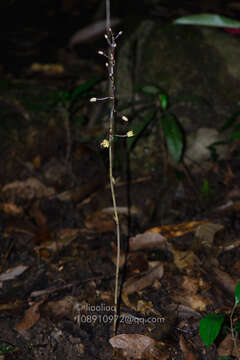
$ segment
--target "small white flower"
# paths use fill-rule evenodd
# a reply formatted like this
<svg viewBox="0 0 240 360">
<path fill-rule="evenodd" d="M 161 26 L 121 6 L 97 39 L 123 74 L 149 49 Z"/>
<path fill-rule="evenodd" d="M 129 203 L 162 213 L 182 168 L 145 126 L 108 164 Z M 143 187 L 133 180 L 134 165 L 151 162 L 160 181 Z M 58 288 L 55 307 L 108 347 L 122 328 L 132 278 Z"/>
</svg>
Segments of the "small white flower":
<svg viewBox="0 0 240 360">
<path fill-rule="evenodd" d="M 90 99 L 90 102 L 96 102 L 97 100 L 98 99 L 94 97 Z"/>
<path fill-rule="evenodd" d="M 123 115 L 122 118 L 122 120 L 127 122 L 128 120 L 128 118 L 127 117 Z"/>
<path fill-rule="evenodd" d="M 98 53 L 100 55 L 104 55 L 103 51 L 99 50 Z"/>
</svg>

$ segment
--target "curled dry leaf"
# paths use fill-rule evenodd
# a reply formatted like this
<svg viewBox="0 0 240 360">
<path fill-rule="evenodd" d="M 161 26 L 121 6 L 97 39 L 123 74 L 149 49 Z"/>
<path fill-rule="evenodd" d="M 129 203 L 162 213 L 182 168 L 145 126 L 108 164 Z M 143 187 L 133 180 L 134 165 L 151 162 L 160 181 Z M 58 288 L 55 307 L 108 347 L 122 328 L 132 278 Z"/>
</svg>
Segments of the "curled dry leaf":
<svg viewBox="0 0 240 360">
<path fill-rule="evenodd" d="M 51 196 L 55 194 L 55 190 L 51 187 L 47 187 L 43 184 L 36 178 L 31 177 L 33 178 L 29 178 L 25 181 L 15 181 L 6 185 L 3 187 L 1 192 L 9 198 L 14 199 L 18 198 L 19 199 L 30 200 L 35 198 L 39 198 Z"/>
<path fill-rule="evenodd" d="M 219 268 L 216 267 L 212 268 L 212 273 L 216 282 L 225 290 L 231 295 L 234 296 L 235 288 L 237 284 L 237 282 L 233 281 L 233 280 L 230 275 L 223 271 L 218 269 Z"/>
<path fill-rule="evenodd" d="M 129 241 L 129 250 L 131 251 L 135 251 L 141 249 L 153 249 L 151 248 L 158 249 L 162 249 L 166 248 L 167 243 L 167 239 L 165 237 L 158 233 L 152 232 L 144 232 L 146 233 L 136 235 L 135 237 L 131 237 Z"/>
<path fill-rule="evenodd" d="M 131 294 L 136 291 L 138 291 L 142 290 L 147 287 L 152 285 L 155 280 L 157 280 L 161 279 L 164 273 L 164 268 L 162 264 L 160 262 L 160 264 L 152 269 L 140 278 L 137 279 L 136 277 L 131 278 L 124 283 L 123 290 L 126 295 Z"/>
<path fill-rule="evenodd" d="M 202 224 L 196 229 L 195 236 L 196 238 L 194 242 L 196 243 L 195 246 L 196 251 L 199 247 L 211 248 L 214 240 L 215 234 L 219 231 L 225 228 L 224 227 L 224 226 L 220 224 L 208 223 L 204 224 Z"/>
<path fill-rule="evenodd" d="M 146 358 L 147 354 L 151 355 L 150 354 L 150 353 L 155 351 L 155 341 L 152 339 L 146 336 L 138 334 L 123 334 L 112 337 L 109 341 L 113 348 L 117 350 L 122 350 L 122 354 L 123 358 L 130 359 L 141 359 Z"/>
<path fill-rule="evenodd" d="M 39 319 L 40 318 L 39 307 L 44 301 L 45 300 L 41 300 L 30 307 L 25 311 L 23 319 L 17 324 L 15 325 L 14 330 L 20 332 L 29 330 Z"/>
<path fill-rule="evenodd" d="M 9 269 L 4 273 L 0 275 L 0 282 L 9 280 L 13 280 L 14 279 L 18 276 L 19 276 L 29 268 L 28 266 L 23 265 L 19 265 L 14 268 L 10 269 Z"/>
</svg>

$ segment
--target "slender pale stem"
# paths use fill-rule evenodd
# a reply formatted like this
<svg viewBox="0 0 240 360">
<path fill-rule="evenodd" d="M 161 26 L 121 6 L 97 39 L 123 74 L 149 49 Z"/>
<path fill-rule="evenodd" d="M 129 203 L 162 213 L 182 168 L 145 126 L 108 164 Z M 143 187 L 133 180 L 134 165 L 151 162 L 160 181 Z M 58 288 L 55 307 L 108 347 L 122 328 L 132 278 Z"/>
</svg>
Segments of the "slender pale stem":
<svg viewBox="0 0 240 360">
<path fill-rule="evenodd" d="M 231 334 L 233 342 L 237 357 L 238 360 L 240 360 L 240 356 L 237 344 L 237 340 L 236 335 L 234 332 L 233 319 L 233 315 L 237 306 L 237 304 L 235 303 L 232 309 L 230 316 L 230 322 Z"/>
<path fill-rule="evenodd" d="M 110 0 L 106 0 L 106 27 L 108 47 L 108 56 L 109 62 L 108 66 L 109 84 L 109 97 L 111 100 L 109 124 L 109 177 L 112 199 L 114 211 L 114 218 L 116 225 L 117 249 L 116 269 L 115 278 L 114 306 L 114 314 L 113 331 L 113 335 L 116 335 L 117 323 L 118 304 L 119 288 L 119 276 L 120 254 L 120 226 L 118 213 L 117 208 L 116 198 L 114 185 L 115 181 L 113 175 L 113 161 L 114 149 L 113 145 L 115 126 L 115 116 L 116 112 L 115 107 L 116 104 L 115 89 L 114 69 L 115 65 L 115 52 L 116 44 L 114 36 L 110 27 Z"/>
</svg>

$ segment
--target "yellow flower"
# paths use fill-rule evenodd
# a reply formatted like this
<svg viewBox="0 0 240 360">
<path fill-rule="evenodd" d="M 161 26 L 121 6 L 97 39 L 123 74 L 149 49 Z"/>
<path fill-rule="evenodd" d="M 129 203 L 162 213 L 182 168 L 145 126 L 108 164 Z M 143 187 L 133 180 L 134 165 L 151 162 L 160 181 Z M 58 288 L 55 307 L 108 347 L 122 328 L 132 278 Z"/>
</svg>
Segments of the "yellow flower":
<svg viewBox="0 0 240 360">
<path fill-rule="evenodd" d="M 101 142 L 100 146 L 104 148 L 109 148 L 109 140 L 105 139 Z"/>
<path fill-rule="evenodd" d="M 128 131 L 126 135 L 128 136 L 126 137 L 130 137 L 134 136 L 134 134 L 132 130 L 131 130 L 129 131 Z"/>
</svg>

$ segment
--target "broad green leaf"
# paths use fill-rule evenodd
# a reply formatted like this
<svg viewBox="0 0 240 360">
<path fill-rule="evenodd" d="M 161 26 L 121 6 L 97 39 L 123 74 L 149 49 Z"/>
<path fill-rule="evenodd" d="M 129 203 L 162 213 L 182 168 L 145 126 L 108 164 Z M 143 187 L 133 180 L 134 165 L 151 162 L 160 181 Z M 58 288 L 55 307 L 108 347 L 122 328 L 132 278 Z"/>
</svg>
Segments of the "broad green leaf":
<svg viewBox="0 0 240 360">
<path fill-rule="evenodd" d="M 76 87 L 71 94 L 71 101 L 75 100 L 77 96 L 86 92 L 99 82 L 102 78 L 100 77 L 94 77 L 94 78 Z"/>
<path fill-rule="evenodd" d="M 143 120 L 131 126 L 131 130 L 133 131 L 134 135 L 133 137 L 128 137 L 127 140 L 127 147 L 128 151 L 131 151 L 133 148 L 136 142 L 139 138 L 143 132 L 153 119 L 156 113 L 155 109 L 154 111 L 150 111 L 145 117 Z"/>
<path fill-rule="evenodd" d="M 201 14 L 186 16 L 179 18 L 172 22 L 174 23 L 172 24 L 190 25 L 211 26 L 214 27 L 239 28 L 240 28 L 240 22 L 236 20 L 228 18 L 224 16 L 215 14 L 211 14 L 205 13 L 206 14 Z"/>
<path fill-rule="evenodd" d="M 179 125 L 177 120 L 174 115 L 170 113 L 167 113 L 162 115 L 160 120 L 161 120 L 163 130 L 166 140 L 168 148 L 168 149 L 174 160 L 175 160 L 177 164 L 181 159 L 182 154 L 183 150 L 184 140 L 183 141 L 184 137 L 182 130 Z"/>
<path fill-rule="evenodd" d="M 237 306 L 240 302 L 240 283 L 239 281 L 235 288 L 235 303 Z"/>
<path fill-rule="evenodd" d="M 221 329 L 224 319 L 224 315 L 218 314 L 209 314 L 200 320 L 200 325 L 199 329 L 200 333 L 200 336 L 204 344 L 208 347 L 212 344 L 218 335 Z"/>
</svg>

